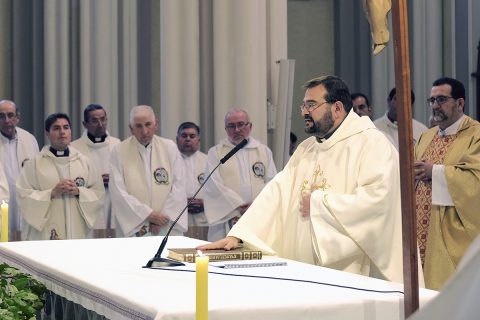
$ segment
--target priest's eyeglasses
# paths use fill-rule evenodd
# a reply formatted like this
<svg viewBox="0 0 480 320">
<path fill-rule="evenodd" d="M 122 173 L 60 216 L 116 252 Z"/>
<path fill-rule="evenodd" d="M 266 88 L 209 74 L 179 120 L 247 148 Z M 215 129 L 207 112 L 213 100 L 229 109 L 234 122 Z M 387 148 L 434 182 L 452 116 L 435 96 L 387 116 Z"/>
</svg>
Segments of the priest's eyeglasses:
<svg viewBox="0 0 480 320">
<path fill-rule="evenodd" d="M 309 101 L 311 102 L 302 103 L 299 107 L 301 112 L 309 112 L 309 113 L 313 111 L 324 104 L 329 103 L 328 101 L 323 101 L 325 102 L 320 103 L 313 101 Z"/>
<path fill-rule="evenodd" d="M 12 112 L 8 112 L 10 113 L 0 113 L 0 120 L 4 120 L 8 119 L 10 120 L 17 116 L 17 114 Z"/>
<path fill-rule="evenodd" d="M 242 130 L 251 123 L 249 122 L 240 122 L 236 123 L 230 123 L 226 125 L 226 129 L 232 131 L 236 130 L 238 127 L 238 130 Z"/>
<path fill-rule="evenodd" d="M 447 102 L 449 98 L 450 99 L 455 99 L 454 97 L 448 96 L 440 96 L 442 95 L 435 97 L 431 97 L 427 99 L 427 103 L 431 104 L 429 105 L 434 105 L 436 101 L 438 105 L 441 105 Z"/>
</svg>

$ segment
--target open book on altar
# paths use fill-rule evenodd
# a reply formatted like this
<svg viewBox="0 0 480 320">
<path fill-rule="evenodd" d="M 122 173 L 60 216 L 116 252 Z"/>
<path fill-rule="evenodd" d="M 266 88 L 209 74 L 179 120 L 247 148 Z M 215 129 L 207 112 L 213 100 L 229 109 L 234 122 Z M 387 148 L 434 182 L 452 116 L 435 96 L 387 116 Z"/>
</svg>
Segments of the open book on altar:
<svg viewBox="0 0 480 320">
<path fill-rule="evenodd" d="M 243 247 L 229 250 L 219 249 L 202 251 L 202 254 L 209 257 L 209 261 L 215 261 L 238 260 L 258 260 L 262 259 L 262 252 L 258 250 L 253 250 L 246 248 Z M 193 248 L 170 248 L 169 251 L 168 258 L 180 261 L 187 262 L 194 262 L 197 255 L 197 249 Z"/>
</svg>

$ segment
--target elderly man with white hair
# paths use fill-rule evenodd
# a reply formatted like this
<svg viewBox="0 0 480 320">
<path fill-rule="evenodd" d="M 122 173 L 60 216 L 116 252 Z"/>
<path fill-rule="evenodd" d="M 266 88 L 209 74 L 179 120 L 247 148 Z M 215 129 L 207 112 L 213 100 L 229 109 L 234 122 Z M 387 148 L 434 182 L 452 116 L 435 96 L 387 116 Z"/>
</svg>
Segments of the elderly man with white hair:
<svg viewBox="0 0 480 320">
<path fill-rule="evenodd" d="M 110 168 L 110 175 L 109 188 L 112 200 L 112 213 L 116 221 L 116 232 L 117 236 L 165 235 L 172 222 L 186 205 L 187 201 L 185 189 L 183 161 L 176 145 L 173 141 L 159 137 L 155 133 L 159 125 L 152 108 L 148 106 L 141 105 L 133 108 L 130 114 L 130 128 L 132 136 L 124 140 L 112 150 Z M 187 215 L 184 215 L 172 230 L 172 235 L 182 235 L 188 228 Z"/>
</svg>

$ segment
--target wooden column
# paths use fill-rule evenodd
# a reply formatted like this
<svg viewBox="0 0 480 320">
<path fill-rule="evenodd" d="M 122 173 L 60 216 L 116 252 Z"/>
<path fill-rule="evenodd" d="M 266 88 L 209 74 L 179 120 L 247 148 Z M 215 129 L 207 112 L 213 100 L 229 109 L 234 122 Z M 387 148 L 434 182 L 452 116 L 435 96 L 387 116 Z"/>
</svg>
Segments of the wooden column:
<svg viewBox="0 0 480 320">
<path fill-rule="evenodd" d="M 418 266 L 416 224 L 414 179 L 413 162 L 413 148 L 412 119 L 410 73 L 408 34 L 408 24 L 406 0 L 392 0 L 392 7 L 393 37 L 395 69 L 395 83 L 396 89 L 398 122 L 401 187 L 402 217 L 403 241 L 404 307 L 406 318 L 419 308 L 418 285 Z"/>
</svg>

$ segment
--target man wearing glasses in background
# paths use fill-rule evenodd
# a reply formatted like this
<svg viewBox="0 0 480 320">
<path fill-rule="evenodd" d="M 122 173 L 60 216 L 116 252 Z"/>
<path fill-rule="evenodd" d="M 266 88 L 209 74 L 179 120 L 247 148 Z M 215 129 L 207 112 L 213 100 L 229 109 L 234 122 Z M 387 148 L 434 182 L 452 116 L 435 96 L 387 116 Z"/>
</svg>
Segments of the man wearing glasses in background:
<svg viewBox="0 0 480 320">
<path fill-rule="evenodd" d="M 13 101 L 3 99 L 0 103 L 0 159 L 1 165 L 0 192 L 2 197 L 0 201 L 5 200 L 9 205 L 9 238 L 11 241 L 20 240 L 23 227 L 23 218 L 17 204 L 15 183 L 22 167 L 26 161 L 33 158 L 39 151 L 38 143 L 34 136 L 25 130 L 17 126 L 20 120 L 20 113 Z M 7 187 L 7 195 L 4 194 L 5 187 Z"/>
<path fill-rule="evenodd" d="M 438 125 L 423 133 L 415 146 L 414 155 L 415 159 L 414 166 L 416 185 L 416 205 L 418 242 L 427 288 L 438 290 L 455 271 L 462 256 L 469 245 L 480 232 L 480 215 L 478 211 L 480 207 L 480 124 L 476 121 L 464 114 L 465 102 L 465 89 L 462 83 L 455 79 L 445 77 L 434 81 L 428 102 L 432 110 L 433 119 Z"/>
<path fill-rule="evenodd" d="M 237 222 L 263 188 L 275 175 L 277 171 L 274 163 L 271 150 L 265 145 L 251 137 L 252 124 L 246 111 L 241 109 L 232 109 L 225 115 L 225 129 L 228 137 L 222 140 L 208 151 L 206 175 L 214 168 L 225 155 L 244 139 L 248 140 L 247 145 L 241 149 L 228 161 L 222 165 L 218 169 L 211 177 L 211 181 L 205 184 L 204 201 L 205 214 L 209 224 L 208 241 L 214 241 L 224 238 L 233 225 Z"/>
<path fill-rule="evenodd" d="M 114 237 L 116 232 L 112 229 L 111 214 L 111 200 L 108 192 L 109 174 L 109 164 L 110 154 L 113 147 L 120 143 L 120 139 L 110 136 L 107 130 L 107 125 L 108 121 L 106 111 L 101 105 L 95 104 L 90 104 L 85 109 L 83 114 L 84 118 L 82 123 L 85 129 L 81 137 L 70 144 L 90 159 L 93 164 L 97 167 L 97 171 L 101 174 L 106 193 L 104 208 L 104 214 L 98 217 L 97 221 L 94 227 L 93 234 L 94 238 Z"/>
</svg>

